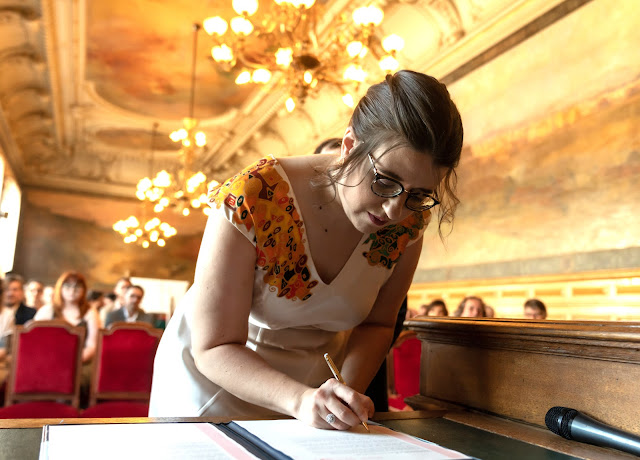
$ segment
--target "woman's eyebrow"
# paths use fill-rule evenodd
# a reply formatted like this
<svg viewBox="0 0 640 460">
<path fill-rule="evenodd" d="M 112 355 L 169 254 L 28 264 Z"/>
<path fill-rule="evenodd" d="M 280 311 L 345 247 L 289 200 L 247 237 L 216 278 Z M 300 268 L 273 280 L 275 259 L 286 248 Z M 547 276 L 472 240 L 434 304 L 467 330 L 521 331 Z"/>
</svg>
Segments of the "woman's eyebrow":
<svg viewBox="0 0 640 460">
<path fill-rule="evenodd" d="M 396 174 L 383 169 L 383 167 L 377 167 L 379 174 L 396 180 L 402 184 L 404 188 L 404 182 L 402 178 Z M 413 188 L 410 190 L 414 190 L 424 192 L 430 194 L 434 192 L 434 190 L 429 188 L 428 188 L 416 187 L 418 188 Z"/>
</svg>

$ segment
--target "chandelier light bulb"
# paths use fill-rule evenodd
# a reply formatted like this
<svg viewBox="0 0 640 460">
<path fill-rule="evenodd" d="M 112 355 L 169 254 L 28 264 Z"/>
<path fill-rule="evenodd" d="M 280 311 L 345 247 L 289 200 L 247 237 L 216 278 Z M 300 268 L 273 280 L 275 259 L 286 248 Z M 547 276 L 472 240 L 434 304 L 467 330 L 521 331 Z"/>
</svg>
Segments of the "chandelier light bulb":
<svg viewBox="0 0 640 460">
<path fill-rule="evenodd" d="M 236 84 L 240 85 L 248 83 L 251 81 L 251 74 L 249 71 L 245 70 L 239 74 L 235 81 Z"/>
<path fill-rule="evenodd" d="M 293 60 L 293 50 L 290 48 L 280 48 L 275 52 L 276 64 L 282 66 L 286 68 L 290 66 Z"/>
<path fill-rule="evenodd" d="M 154 212 L 159 213 L 163 211 L 164 209 L 164 207 L 160 204 L 156 204 L 154 207 Z"/>
<path fill-rule="evenodd" d="M 378 26 L 382 21 L 384 17 L 383 11 L 379 8 L 375 6 L 366 6 L 358 8 L 353 12 L 352 16 L 355 23 L 360 26 Z"/>
<path fill-rule="evenodd" d="M 232 31 L 237 35 L 242 35 L 247 36 L 252 33 L 254 28 L 252 23 L 247 19 L 241 16 L 236 17 L 232 18 L 230 23 Z"/>
<path fill-rule="evenodd" d="M 343 95 L 342 100 L 344 103 L 346 105 L 351 108 L 355 107 L 354 106 L 354 100 L 352 95 L 348 93 L 347 93 Z"/>
<path fill-rule="evenodd" d="M 196 144 L 198 147 L 202 147 L 206 145 L 206 136 L 204 132 L 200 131 L 195 134 L 195 140 Z"/>
<path fill-rule="evenodd" d="M 346 50 L 348 55 L 352 58 L 358 56 L 363 49 L 364 47 L 362 42 L 358 41 L 352 41 L 347 45 Z"/>
<path fill-rule="evenodd" d="M 164 247 L 166 244 L 165 240 L 163 239 L 158 239 L 157 244 L 160 247 Z"/>
<path fill-rule="evenodd" d="M 240 15 L 245 15 L 245 14 L 249 16 L 254 15 L 258 8 L 258 0 L 232 0 L 232 6 L 236 13 Z"/>
<path fill-rule="evenodd" d="M 392 34 L 383 39 L 382 44 L 383 49 L 388 53 L 392 54 L 393 53 L 400 51 L 404 48 L 405 42 L 403 38 L 396 34 Z"/>
<path fill-rule="evenodd" d="M 259 68 L 261 69 L 255 69 L 251 77 L 253 82 L 258 83 L 266 84 L 271 78 L 271 72 L 270 72 L 266 69 Z"/>
<path fill-rule="evenodd" d="M 315 4 L 315 0 L 302 0 L 302 5 L 307 9 L 309 9 Z"/>
<path fill-rule="evenodd" d="M 203 28 L 207 34 L 211 35 L 216 34 L 220 36 L 224 35 L 228 29 L 228 23 L 220 16 L 206 18 L 203 22 Z"/>
<path fill-rule="evenodd" d="M 136 192 L 136 196 L 140 201 L 144 201 L 145 200 L 147 196 L 144 191 L 141 190 L 137 190 Z"/>
<path fill-rule="evenodd" d="M 146 249 L 147 248 L 148 248 L 150 244 L 149 241 L 145 240 L 142 243 L 142 247 Z"/>
<path fill-rule="evenodd" d="M 348 66 L 343 75 L 344 80 L 349 80 L 360 83 L 365 81 L 367 74 L 362 67 L 361 65 L 352 64 Z"/>
<path fill-rule="evenodd" d="M 227 63 L 231 63 L 234 59 L 233 50 L 232 52 L 231 48 L 224 44 L 218 46 L 214 46 L 211 51 L 211 55 L 216 62 Z"/>
<path fill-rule="evenodd" d="M 293 98 L 291 97 L 289 97 L 285 102 L 285 106 L 286 108 L 289 113 L 293 112 L 296 106 L 296 104 Z"/>
<path fill-rule="evenodd" d="M 211 212 L 211 209 L 207 206 L 203 208 L 203 213 L 207 216 L 209 216 Z"/>
<path fill-rule="evenodd" d="M 189 215 L 190 214 L 190 210 L 188 208 L 184 208 L 182 211 L 183 216 L 185 216 L 185 217 Z"/>
<path fill-rule="evenodd" d="M 305 71 L 303 78 L 304 82 L 308 85 L 312 83 L 313 79 L 313 76 L 311 72 L 309 71 Z"/>
<path fill-rule="evenodd" d="M 379 61 L 379 65 L 382 70 L 388 73 L 389 73 L 396 71 L 399 67 L 399 63 L 393 56 L 389 55 L 384 57 Z"/>
<path fill-rule="evenodd" d="M 207 189 L 208 191 L 212 190 L 212 189 L 220 184 L 219 182 L 215 180 L 211 180 L 207 185 Z M 206 195 L 205 197 L 205 202 L 206 200 Z"/>
<path fill-rule="evenodd" d="M 201 204 L 205 204 L 207 201 L 207 194 L 203 193 L 198 198 L 198 200 Z"/>
</svg>

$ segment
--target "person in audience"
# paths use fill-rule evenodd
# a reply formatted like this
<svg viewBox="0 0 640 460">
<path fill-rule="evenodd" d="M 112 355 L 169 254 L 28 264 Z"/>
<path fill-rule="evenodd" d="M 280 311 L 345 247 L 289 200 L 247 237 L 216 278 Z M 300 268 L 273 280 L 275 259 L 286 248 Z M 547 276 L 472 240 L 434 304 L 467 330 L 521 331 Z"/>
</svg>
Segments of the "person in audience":
<svg viewBox="0 0 640 460">
<path fill-rule="evenodd" d="M 197 261 L 194 283 L 177 308 L 164 333 L 156 355 L 150 405 L 150 416 L 256 416 L 285 413 L 319 429 L 346 429 L 359 424 L 373 414 L 374 404 L 363 393 L 379 368 L 390 347 L 398 312 L 409 288 L 422 248 L 422 235 L 433 212 L 437 213 L 439 225 L 452 219 L 457 201 L 455 194 L 455 171 L 461 154 L 463 130 L 460 116 L 444 85 L 431 77 L 411 71 L 400 71 L 371 87 L 356 107 L 344 135 L 340 153 L 262 159 L 211 191 L 209 198 L 211 209 Z M 329 352 L 341 370 L 347 386 L 332 377 L 322 355 Z"/>
<path fill-rule="evenodd" d="M 55 290 L 54 286 L 49 285 L 45 285 L 43 289 L 42 300 L 42 306 L 52 306 L 53 304 L 53 298 Z"/>
<path fill-rule="evenodd" d="M 42 283 L 36 280 L 32 280 L 27 281 L 25 288 L 25 304 L 28 306 L 37 310 L 43 305 L 43 301 L 42 297 L 44 288 Z"/>
<path fill-rule="evenodd" d="M 9 344 L 8 342 L 10 338 L 14 328 L 15 315 L 12 309 L 5 306 L 3 302 L 0 302 L 0 362 L 4 361 L 6 357 Z M 4 290 L 3 286 L 4 282 L 0 282 L 0 300 L 2 299 Z M 0 378 L 0 383 L 5 379 Z"/>
<path fill-rule="evenodd" d="M 101 322 L 101 324 L 106 324 L 106 319 L 108 314 L 119 309 L 123 307 L 125 302 L 124 297 L 126 291 L 128 287 L 132 285 L 131 281 L 129 277 L 121 277 L 116 283 L 114 287 L 113 293 L 115 294 L 116 298 L 113 304 L 103 306 L 99 313 Z"/>
<path fill-rule="evenodd" d="M 87 301 L 91 308 L 95 308 L 98 312 L 104 305 L 104 294 L 101 290 L 90 289 L 87 294 Z"/>
<path fill-rule="evenodd" d="M 54 298 L 52 307 L 44 306 L 38 310 L 35 316 L 34 320 L 43 320 L 62 319 L 72 325 L 85 327 L 87 331 L 85 343 L 82 352 L 82 363 L 89 363 L 95 354 L 100 323 L 97 310 L 89 305 L 86 299 L 87 285 L 83 275 L 73 271 L 66 271 L 57 280 L 54 291 Z"/>
<path fill-rule="evenodd" d="M 27 306 L 24 302 L 24 280 L 20 275 L 14 274 L 9 274 L 5 277 L 4 284 L 4 294 L 3 301 L 4 307 L 14 311 L 14 321 L 15 325 L 23 325 L 34 317 L 36 310 L 33 308 Z"/>
<path fill-rule="evenodd" d="M 461 317 L 486 317 L 485 310 L 485 305 L 482 299 L 478 297 L 474 296 L 466 296 L 461 302 L 452 316 Z"/>
<path fill-rule="evenodd" d="M 338 138 L 328 138 L 322 142 L 314 149 L 314 154 L 339 153 L 341 147 L 342 139 Z"/>
<path fill-rule="evenodd" d="M 490 318 L 496 317 L 495 316 L 495 310 L 489 305 L 485 304 L 484 308 L 485 310 L 485 317 Z"/>
<path fill-rule="evenodd" d="M 524 317 L 527 319 L 535 319 L 542 320 L 546 319 L 547 315 L 547 311 L 546 307 L 544 303 L 538 299 L 534 298 L 527 300 L 524 304 Z"/>
<path fill-rule="evenodd" d="M 155 315 L 144 312 L 140 305 L 144 296 L 144 290 L 141 286 L 133 285 L 127 288 L 124 295 L 124 305 L 123 307 L 108 314 L 106 319 L 105 326 L 106 327 L 115 322 L 119 322 L 123 321 L 130 322 L 145 322 L 154 325 L 155 321 Z"/>
<path fill-rule="evenodd" d="M 430 316 L 439 317 L 448 316 L 448 311 L 446 305 L 444 301 L 440 299 L 436 299 L 426 305 L 422 305 L 420 313 L 421 316 Z"/>
</svg>

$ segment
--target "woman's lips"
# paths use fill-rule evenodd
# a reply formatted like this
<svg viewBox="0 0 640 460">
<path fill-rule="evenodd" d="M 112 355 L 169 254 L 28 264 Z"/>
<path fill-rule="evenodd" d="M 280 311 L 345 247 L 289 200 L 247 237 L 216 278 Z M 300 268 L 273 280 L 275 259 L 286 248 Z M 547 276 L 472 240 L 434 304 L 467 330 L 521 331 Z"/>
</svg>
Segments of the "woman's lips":
<svg viewBox="0 0 640 460">
<path fill-rule="evenodd" d="M 373 224 L 377 226 L 381 226 L 385 225 L 388 221 L 386 220 L 380 219 L 374 215 L 370 213 L 368 213 L 370 219 Z"/>
</svg>

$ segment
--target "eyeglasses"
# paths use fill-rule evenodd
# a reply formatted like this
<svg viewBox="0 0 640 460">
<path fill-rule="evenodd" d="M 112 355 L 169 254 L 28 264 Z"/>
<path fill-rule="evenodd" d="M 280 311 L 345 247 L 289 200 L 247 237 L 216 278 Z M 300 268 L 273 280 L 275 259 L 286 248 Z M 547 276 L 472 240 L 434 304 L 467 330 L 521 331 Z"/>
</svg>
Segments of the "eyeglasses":
<svg viewBox="0 0 640 460">
<path fill-rule="evenodd" d="M 63 282 L 62 287 L 70 289 L 82 289 L 85 287 L 81 284 L 77 283 L 64 283 Z"/>
<path fill-rule="evenodd" d="M 396 180 L 380 174 L 376 168 L 372 155 L 368 154 L 374 173 L 374 179 L 371 185 L 371 189 L 374 194 L 386 198 L 396 197 L 404 193 L 408 194 L 405 205 L 409 210 L 420 212 L 430 209 L 440 203 L 435 197 L 423 192 L 410 192 L 406 191 L 402 183 Z"/>
</svg>

